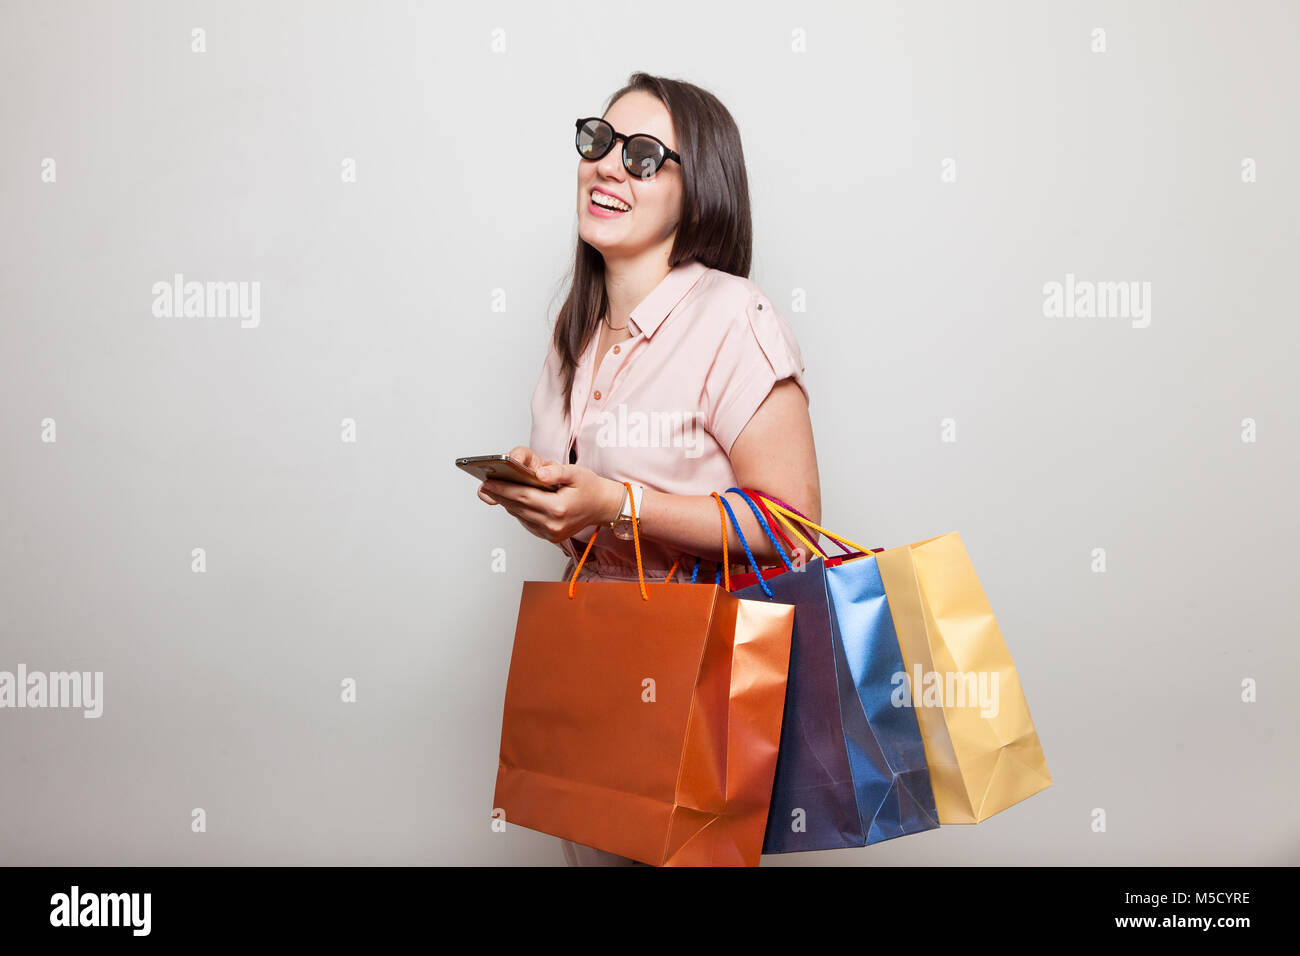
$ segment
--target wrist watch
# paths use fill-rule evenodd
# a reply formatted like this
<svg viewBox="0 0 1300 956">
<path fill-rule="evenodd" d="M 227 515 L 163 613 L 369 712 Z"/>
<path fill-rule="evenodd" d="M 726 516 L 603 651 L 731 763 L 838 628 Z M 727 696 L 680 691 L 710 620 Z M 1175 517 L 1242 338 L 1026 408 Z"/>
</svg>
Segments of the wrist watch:
<svg viewBox="0 0 1300 956">
<path fill-rule="evenodd" d="M 624 540 L 630 540 L 634 538 L 632 508 L 634 506 L 637 514 L 636 521 L 637 527 L 635 532 L 639 533 L 640 516 L 644 487 L 636 484 L 631 484 L 631 497 L 625 487 L 623 502 L 619 516 L 609 524 L 617 538 Z"/>
</svg>

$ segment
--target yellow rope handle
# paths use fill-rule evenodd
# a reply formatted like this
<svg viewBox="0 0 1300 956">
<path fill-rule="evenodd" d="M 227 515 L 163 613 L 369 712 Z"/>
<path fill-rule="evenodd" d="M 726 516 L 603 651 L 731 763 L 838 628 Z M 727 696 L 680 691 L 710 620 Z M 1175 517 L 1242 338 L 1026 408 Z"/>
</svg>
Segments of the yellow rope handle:
<svg viewBox="0 0 1300 956">
<path fill-rule="evenodd" d="M 845 537 L 836 534 L 805 518 L 800 517 L 794 513 L 776 504 L 764 496 L 764 503 L 773 513 L 781 516 L 784 524 L 797 535 L 806 544 L 824 558 L 827 557 L 792 525 L 791 521 L 797 521 L 831 538 L 849 545 L 859 552 L 866 554 L 870 553 L 869 549 L 862 546 Z"/>
<path fill-rule="evenodd" d="M 722 540 L 723 574 L 724 590 L 730 591 L 729 573 L 728 532 L 726 514 L 722 500 L 718 493 L 716 491 L 709 493 L 716 501 L 720 517 Z"/>
<path fill-rule="evenodd" d="M 758 498 L 772 513 L 772 517 L 779 519 L 783 526 L 797 537 L 813 552 L 825 560 L 827 556 L 820 548 L 803 535 L 799 529 L 792 524 L 792 519 L 786 516 L 792 513 L 774 504 L 774 502 L 763 493 L 750 489 L 751 496 Z M 834 539 L 839 540 L 837 536 L 824 532 Z M 798 518 L 801 522 L 806 519 Z"/>
<path fill-rule="evenodd" d="M 777 506 L 769 499 L 760 493 L 756 493 L 771 512 L 773 517 L 779 520 L 785 528 L 793 534 L 814 553 L 826 560 L 827 556 L 819 547 L 811 542 L 792 522 L 792 518 L 786 516 L 791 513 Z M 801 522 L 806 519 L 799 518 Z M 834 538 L 838 536 L 829 535 Z"/>
<path fill-rule="evenodd" d="M 781 522 L 786 528 L 789 531 L 799 538 L 811 551 L 824 559 L 828 556 L 799 531 L 785 514 L 773 511 L 773 516 Z M 768 506 L 769 510 L 773 509 L 773 504 L 765 499 L 765 504 Z"/>
</svg>

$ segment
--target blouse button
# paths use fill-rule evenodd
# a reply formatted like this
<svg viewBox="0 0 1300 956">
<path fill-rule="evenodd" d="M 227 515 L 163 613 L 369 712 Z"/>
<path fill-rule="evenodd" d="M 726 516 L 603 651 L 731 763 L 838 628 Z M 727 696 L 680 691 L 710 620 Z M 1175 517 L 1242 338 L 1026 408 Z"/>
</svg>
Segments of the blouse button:
<svg viewBox="0 0 1300 956">
<path fill-rule="evenodd" d="M 763 309 L 763 305 L 761 302 L 757 304 L 757 308 L 758 310 L 762 310 Z"/>
<path fill-rule="evenodd" d="M 601 399 L 601 392 L 598 390 L 593 393 L 593 397 L 596 401 Z"/>
<path fill-rule="evenodd" d="M 618 344 L 613 347 L 613 353 L 615 354 L 619 354 L 621 350 L 621 348 Z"/>
</svg>

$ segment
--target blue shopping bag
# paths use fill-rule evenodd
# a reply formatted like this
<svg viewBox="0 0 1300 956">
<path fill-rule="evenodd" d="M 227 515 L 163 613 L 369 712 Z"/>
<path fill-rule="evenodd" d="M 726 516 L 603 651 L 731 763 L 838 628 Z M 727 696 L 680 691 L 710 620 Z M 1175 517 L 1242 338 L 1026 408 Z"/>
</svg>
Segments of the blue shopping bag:
<svg viewBox="0 0 1300 956">
<path fill-rule="evenodd" d="M 729 503 L 721 498 L 758 581 L 734 593 L 742 599 L 775 601 L 796 606 L 783 724 L 763 853 L 777 853 L 862 846 L 939 827 L 919 726 L 911 709 L 892 706 L 895 675 L 905 672 L 879 570 L 870 555 L 827 568 L 820 556 L 795 569 L 754 500 L 739 488 L 726 489 L 743 497 L 780 556 L 786 568 L 760 572 Z"/>
</svg>

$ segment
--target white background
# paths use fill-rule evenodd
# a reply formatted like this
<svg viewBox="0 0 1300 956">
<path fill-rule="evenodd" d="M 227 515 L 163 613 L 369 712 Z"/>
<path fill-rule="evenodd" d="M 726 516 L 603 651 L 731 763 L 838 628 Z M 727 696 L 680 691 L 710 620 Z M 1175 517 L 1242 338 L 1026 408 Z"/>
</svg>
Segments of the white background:
<svg viewBox="0 0 1300 956">
<path fill-rule="evenodd" d="M 639 69 L 692 81 L 718 94 L 741 128 L 755 209 L 755 280 L 789 320 L 804 352 L 828 527 L 878 547 L 960 530 L 1017 664 L 1055 786 L 975 827 L 948 827 L 858 850 L 765 858 L 764 865 L 996 863 L 1244 864 L 1300 862 L 1296 593 L 1296 353 L 1300 80 L 1296 3 L 665 3 L 651 5 L 340 3 L 3 3 L 0 25 L 0 496 L 0 669 L 103 670 L 105 714 L 0 709 L 0 864 L 274 863 L 559 864 L 554 837 L 489 827 L 503 695 L 521 581 L 557 578 L 563 555 L 481 501 L 452 459 L 527 442 L 530 402 L 575 240 L 576 167 L 571 128 Z M 261 282 L 261 321 L 154 318 L 151 286 L 180 272 L 189 279 Z M 1042 286 L 1066 277 L 1152 283 L 1152 320 L 1044 318 Z M 345 677 L 358 681 L 358 703 L 339 703 Z M 340 442 L 341 419 L 357 420 L 357 443 Z M 207 573 L 190 572 L 193 548 L 206 548 Z M 207 833 L 190 832 L 193 808 L 207 811 Z M 1240 701 L 1244 678 L 1258 681 L 1258 702 Z M 193 28 L 206 29 L 207 52 L 190 52 Z M 956 420 L 957 442 L 940 442 L 942 419 Z M 1258 442 L 1242 443 L 1242 419 L 1257 421 Z M 1240 181 L 1245 157 L 1257 161 L 1258 182 Z M 40 441 L 44 418 L 57 421 L 57 443 Z M 1093 548 L 1106 549 L 1107 573 L 1091 571 Z M 505 548 L 507 572 L 491 571 L 492 549 Z M 57 182 L 41 182 L 43 159 L 57 161 Z"/>
</svg>

